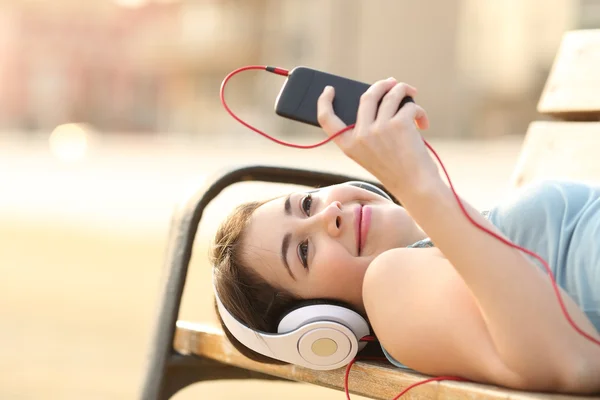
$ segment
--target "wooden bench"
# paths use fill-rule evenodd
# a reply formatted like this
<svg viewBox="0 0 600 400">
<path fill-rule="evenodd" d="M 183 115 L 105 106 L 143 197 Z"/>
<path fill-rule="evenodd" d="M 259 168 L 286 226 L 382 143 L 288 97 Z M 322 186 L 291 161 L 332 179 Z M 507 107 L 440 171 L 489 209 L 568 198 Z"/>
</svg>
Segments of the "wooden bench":
<svg viewBox="0 0 600 400">
<path fill-rule="evenodd" d="M 565 34 L 560 48 L 538 104 L 538 112 L 562 121 L 540 121 L 531 123 L 524 141 L 520 157 L 513 173 L 512 186 L 518 187 L 537 179 L 558 178 L 573 179 L 585 181 L 600 181 L 600 159 L 597 154 L 600 143 L 600 90 L 600 30 L 571 31 Z"/>
<path fill-rule="evenodd" d="M 329 371 L 315 371 L 292 365 L 278 365 L 257 363 L 241 355 L 227 339 L 221 330 L 210 326 L 177 320 L 182 294 L 196 231 L 205 208 L 224 188 L 237 182 L 250 180 L 287 183 L 311 186 L 320 186 L 358 179 L 352 176 L 288 168 L 251 166 L 224 171 L 216 176 L 178 210 L 172 221 L 161 300 L 141 397 L 145 400 L 168 399 L 177 391 L 195 382 L 225 379 L 263 379 L 297 381 L 343 390 L 344 369 Z M 600 149 L 600 121 L 600 99 L 600 51 L 600 31 L 581 31 L 566 34 L 538 107 L 541 113 L 573 121 L 533 122 L 528 131 L 512 180 L 513 186 L 517 187 L 540 178 L 564 178 L 590 180 L 600 180 L 600 161 L 593 150 Z M 351 368 L 350 379 L 350 392 L 377 399 L 391 399 L 404 388 L 426 378 L 422 375 L 393 368 L 388 362 L 359 361 Z M 479 384 L 459 382 L 434 382 L 416 388 L 407 393 L 407 398 L 424 399 L 466 398 L 471 399 L 583 399 L 587 397 L 568 396 L 521 392 Z"/>
</svg>

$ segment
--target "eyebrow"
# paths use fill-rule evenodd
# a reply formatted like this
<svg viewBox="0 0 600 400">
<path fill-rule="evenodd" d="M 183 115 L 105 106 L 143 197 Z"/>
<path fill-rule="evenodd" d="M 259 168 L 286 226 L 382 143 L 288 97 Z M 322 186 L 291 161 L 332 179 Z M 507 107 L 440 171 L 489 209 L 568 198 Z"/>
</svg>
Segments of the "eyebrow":
<svg viewBox="0 0 600 400">
<path fill-rule="evenodd" d="M 291 239 L 291 233 L 286 233 L 283 238 L 281 248 L 281 259 L 285 267 L 292 279 L 296 280 L 296 279 L 292 272 L 289 264 L 287 259 L 287 255 Z M 284 211 L 285 215 L 289 216 L 292 214 L 291 209 L 291 194 L 287 194 L 284 206 Z"/>
<path fill-rule="evenodd" d="M 282 261 L 290 276 L 295 280 L 297 280 L 296 279 L 292 272 L 289 264 L 287 260 L 287 254 L 291 238 L 291 234 L 287 233 L 284 237 L 282 242 L 281 253 L 281 257 Z"/>
<path fill-rule="evenodd" d="M 284 205 L 284 211 L 285 215 L 290 216 L 291 214 L 291 194 L 288 194 L 286 197 Z"/>
</svg>

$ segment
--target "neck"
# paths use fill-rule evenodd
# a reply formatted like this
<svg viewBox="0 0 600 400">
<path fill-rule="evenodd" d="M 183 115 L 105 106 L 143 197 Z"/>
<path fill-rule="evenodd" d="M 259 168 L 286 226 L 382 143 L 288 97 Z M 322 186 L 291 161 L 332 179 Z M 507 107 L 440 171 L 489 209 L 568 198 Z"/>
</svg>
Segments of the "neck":
<svg viewBox="0 0 600 400">
<path fill-rule="evenodd" d="M 428 235 L 416 224 L 415 223 L 415 228 L 412 235 L 411 236 L 411 244 L 427 238 L 428 238 Z"/>
</svg>

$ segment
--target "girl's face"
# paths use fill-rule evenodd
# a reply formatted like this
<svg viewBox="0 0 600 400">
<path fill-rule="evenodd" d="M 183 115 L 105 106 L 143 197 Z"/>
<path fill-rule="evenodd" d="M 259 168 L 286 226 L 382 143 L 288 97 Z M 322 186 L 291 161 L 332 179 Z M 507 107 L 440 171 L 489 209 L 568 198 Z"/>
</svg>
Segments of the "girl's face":
<svg viewBox="0 0 600 400">
<path fill-rule="evenodd" d="M 364 313 L 362 298 L 362 283 L 369 264 L 380 254 L 392 248 L 404 247 L 426 236 L 402 207 L 370 191 L 345 184 L 341 184 L 309 192 L 295 192 L 284 198 L 279 198 L 266 203 L 255 210 L 249 222 L 244 241 L 244 256 L 247 264 L 264 279 L 275 287 L 304 299 L 333 299 L 345 302 Z"/>
</svg>

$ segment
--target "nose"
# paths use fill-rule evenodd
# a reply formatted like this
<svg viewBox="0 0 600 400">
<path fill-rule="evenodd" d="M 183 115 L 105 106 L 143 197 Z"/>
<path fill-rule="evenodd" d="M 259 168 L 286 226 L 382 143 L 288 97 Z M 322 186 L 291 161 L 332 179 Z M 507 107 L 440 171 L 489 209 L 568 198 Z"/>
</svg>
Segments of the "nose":
<svg viewBox="0 0 600 400">
<path fill-rule="evenodd" d="M 342 205 L 339 201 L 333 201 L 318 214 L 320 224 L 324 227 L 328 234 L 333 237 L 337 237 L 341 233 L 342 219 L 342 213 L 341 209 Z"/>
</svg>

